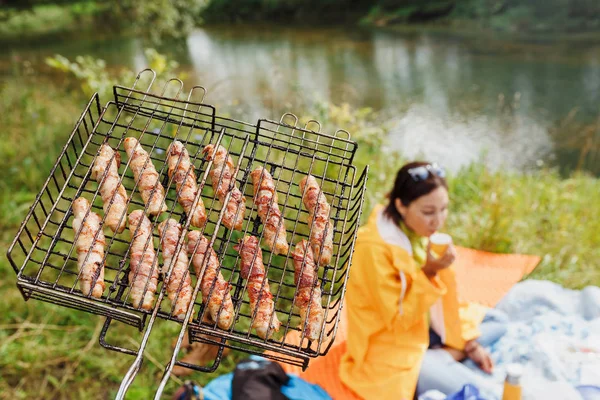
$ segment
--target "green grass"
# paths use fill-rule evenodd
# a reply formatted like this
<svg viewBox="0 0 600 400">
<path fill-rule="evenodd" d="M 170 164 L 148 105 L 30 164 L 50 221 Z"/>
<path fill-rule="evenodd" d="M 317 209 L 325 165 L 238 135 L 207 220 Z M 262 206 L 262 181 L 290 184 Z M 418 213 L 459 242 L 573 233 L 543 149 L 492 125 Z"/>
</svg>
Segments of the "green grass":
<svg viewBox="0 0 600 400">
<path fill-rule="evenodd" d="M 480 166 L 473 166 L 462 171 L 451 179 L 451 188 L 453 208 L 448 228 L 459 243 L 484 250 L 499 252 L 513 252 L 538 255 L 544 258 L 530 277 L 538 279 L 548 279 L 572 288 L 581 288 L 588 285 L 600 285 L 600 271 L 597 260 L 600 255 L 600 233 L 593 223 L 600 218 L 600 204 L 594 200 L 600 198 L 600 180 L 580 173 L 564 179 L 554 170 L 543 170 L 528 174 L 501 172 L 493 173 Z"/>
<path fill-rule="evenodd" d="M 458 244 L 491 251 L 536 254 L 542 257 L 542 261 L 531 277 L 538 279 L 549 279 L 571 288 L 600 284 L 600 272 L 598 268 L 600 235 L 596 221 L 600 220 L 600 180 L 583 174 L 563 178 L 555 170 L 541 170 L 525 174 L 505 171 L 492 172 L 481 165 L 473 165 L 450 176 L 452 207 L 447 229 Z M 33 300 L 25 302 L 15 286 L 15 275 L 5 256 L 0 259 L 0 293 L 3 315 L 0 331 L 0 399 L 102 399 L 114 397 L 120 381 L 134 358 L 103 349 L 97 341 L 103 318 Z M 5 172 L 0 181 L 0 246 L 6 249 L 56 158 L 86 100 L 58 85 L 33 77 L 16 77 L 0 86 L 0 168 Z M 371 110 L 352 110 L 346 107 L 324 106 L 310 114 L 324 123 L 324 127 L 341 126 L 354 133 L 360 145 L 355 163 L 361 167 L 370 163 L 371 171 L 364 218 L 391 186 L 395 172 L 404 161 L 401 155 L 387 152 L 382 136 L 386 131 Z M 162 367 L 170 355 L 171 342 L 177 331 L 177 324 L 157 323 L 150 340 L 142 370 L 129 391 L 128 399 L 151 398 L 162 372 Z M 117 323 L 108 339 L 133 349 L 142 336 L 134 329 Z M 191 378 L 203 384 L 219 374 L 231 371 L 238 360 L 246 356 L 234 351 L 223 361 L 216 374 L 194 374 Z M 173 379 L 166 389 L 171 394 L 180 383 Z"/>
</svg>

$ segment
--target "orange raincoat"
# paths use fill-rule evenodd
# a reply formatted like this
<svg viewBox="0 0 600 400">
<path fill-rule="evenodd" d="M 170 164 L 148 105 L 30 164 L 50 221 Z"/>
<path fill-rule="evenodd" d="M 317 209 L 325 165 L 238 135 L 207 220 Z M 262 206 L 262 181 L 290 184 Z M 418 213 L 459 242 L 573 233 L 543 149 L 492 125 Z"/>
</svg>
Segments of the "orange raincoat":
<svg viewBox="0 0 600 400">
<path fill-rule="evenodd" d="M 458 298 L 454 271 L 451 267 L 438 273 L 435 278 L 429 279 L 413 259 L 410 241 L 397 225 L 382 214 L 383 207 L 378 206 L 372 213 L 367 224 L 359 229 L 346 296 L 348 323 L 347 351 L 340 366 L 340 377 L 343 383 L 364 399 L 388 400 L 413 399 L 423 356 L 429 345 L 429 313 L 432 326 L 446 345 L 462 350 L 466 342 L 480 336 L 478 327 L 484 316 L 486 308 L 472 304 L 461 303 Z"/>
</svg>

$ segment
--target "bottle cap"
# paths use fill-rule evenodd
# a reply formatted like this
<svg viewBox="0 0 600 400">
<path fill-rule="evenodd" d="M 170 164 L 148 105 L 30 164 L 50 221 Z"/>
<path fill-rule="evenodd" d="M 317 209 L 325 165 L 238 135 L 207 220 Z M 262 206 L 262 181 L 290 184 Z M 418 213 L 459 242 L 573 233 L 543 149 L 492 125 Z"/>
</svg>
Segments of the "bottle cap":
<svg viewBox="0 0 600 400">
<path fill-rule="evenodd" d="M 519 385 L 520 383 L 521 378 L 523 374 L 524 370 L 522 365 L 517 363 L 511 363 L 506 366 L 506 379 L 508 383 L 515 385 Z"/>
</svg>

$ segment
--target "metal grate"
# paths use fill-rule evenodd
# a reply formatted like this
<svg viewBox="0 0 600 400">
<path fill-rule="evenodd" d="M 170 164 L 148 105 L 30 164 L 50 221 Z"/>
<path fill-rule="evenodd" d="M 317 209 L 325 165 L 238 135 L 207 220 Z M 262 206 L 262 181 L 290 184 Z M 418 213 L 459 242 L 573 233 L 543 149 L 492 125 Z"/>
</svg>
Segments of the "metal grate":
<svg viewBox="0 0 600 400">
<path fill-rule="evenodd" d="M 306 367 L 310 358 L 326 354 L 335 337 L 366 186 L 367 167 L 359 175 L 352 164 L 357 145 L 346 131 L 340 130 L 330 134 L 323 133 L 317 120 L 302 124 L 291 114 L 284 115 L 280 121 L 260 120 L 253 124 L 234 120 L 217 114 L 214 107 L 203 103 L 205 89 L 193 87 L 185 99 L 180 99 L 184 83 L 176 79 L 169 80 L 158 95 L 149 92 L 156 77 L 153 71 L 145 70 L 139 74 L 132 87 L 114 86 L 114 100 L 101 107 L 98 95 L 94 95 L 86 107 L 10 247 L 8 257 L 17 275 L 17 284 L 25 299 L 33 298 L 108 317 L 99 340 L 105 348 L 137 356 L 124 380 L 117 398 L 122 398 L 140 367 L 144 349 L 156 318 L 182 324 L 177 344 L 157 392 L 158 399 L 174 365 L 181 365 L 203 371 L 212 371 L 218 367 L 224 346 L 257 354 L 267 350 L 269 358 Z M 175 317 L 169 301 L 164 302 L 165 284 L 159 284 L 153 310 L 135 308 L 131 302 L 128 275 L 130 244 L 128 232 L 113 234 L 106 230 L 105 267 L 106 290 L 99 299 L 83 295 L 78 286 L 79 276 L 75 246 L 77 238 L 71 227 L 72 219 L 71 203 L 80 195 L 92 202 L 92 209 L 105 219 L 98 185 L 91 177 L 91 168 L 102 144 L 107 143 L 121 153 L 120 178 L 129 196 L 128 212 L 146 208 L 139 194 L 122 143 L 127 136 L 136 137 L 149 154 L 165 188 L 167 211 L 157 218 L 151 218 L 153 228 L 152 243 L 159 259 L 161 251 L 156 224 L 167 218 L 176 218 L 186 229 L 190 226 L 182 207 L 178 204 L 175 184 L 168 177 L 165 159 L 168 146 L 176 137 L 188 150 L 209 219 L 202 233 L 208 238 L 219 259 L 223 276 L 230 284 L 235 313 L 234 323 L 229 330 L 220 329 L 216 323 L 205 322 L 206 307 L 199 296 L 199 277 L 195 277 L 193 303 L 184 322 Z M 253 321 L 246 292 L 246 284 L 239 272 L 239 254 L 232 248 L 244 234 L 250 234 L 262 239 L 262 224 L 252 200 L 253 194 L 249 173 L 260 165 L 273 174 L 290 246 L 289 254 L 275 255 L 262 245 L 263 257 L 277 316 L 282 323 L 280 330 L 270 339 L 260 339 L 249 329 Z M 309 237 L 311 231 L 298 182 L 309 173 L 316 178 L 331 207 L 330 217 L 334 231 L 333 257 L 330 264 L 318 270 L 325 316 L 320 337 L 314 344 L 302 337 L 301 345 L 293 346 L 285 343 L 284 336 L 291 331 L 303 331 L 294 298 L 294 270 L 290 255 L 294 244 Z M 212 164 L 200 151 L 209 143 L 226 147 L 236 164 L 235 181 L 246 198 L 246 211 L 242 232 L 229 230 L 222 223 L 222 209 L 206 179 Z M 216 344 L 221 348 L 212 366 L 197 366 L 183 363 L 176 358 L 187 329 L 191 340 Z M 135 326 L 144 332 L 139 349 L 128 349 L 108 343 L 106 335 L 115 321 Z M 181 239 L 176 251 L 184 251 Z"/>
</svg>

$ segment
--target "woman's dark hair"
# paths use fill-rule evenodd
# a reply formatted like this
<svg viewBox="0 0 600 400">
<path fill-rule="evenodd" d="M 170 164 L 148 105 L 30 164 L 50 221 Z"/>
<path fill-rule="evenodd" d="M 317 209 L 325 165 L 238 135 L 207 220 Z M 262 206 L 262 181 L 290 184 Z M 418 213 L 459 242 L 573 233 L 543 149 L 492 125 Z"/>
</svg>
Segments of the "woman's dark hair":
<svg viewBox="0 0 600 400">
<path fill-rule="evenodd" d="M 447 183 L 444 176 L 443 170 L 434 164 L 419 161 L 406 164 L 397 173 L 392 191 L 388 195 L 388 203 L 383 214 L 398 224 L 403 218 L 395 206 L 395 200 L 399 198 L 403 205 L 407 206 L 415 200 L 422 196 L 427 195 L 437 188 L 441 186 L 448 189 Z M 414 174 L 416 168 L 422 174 Z"/>
</svg>

